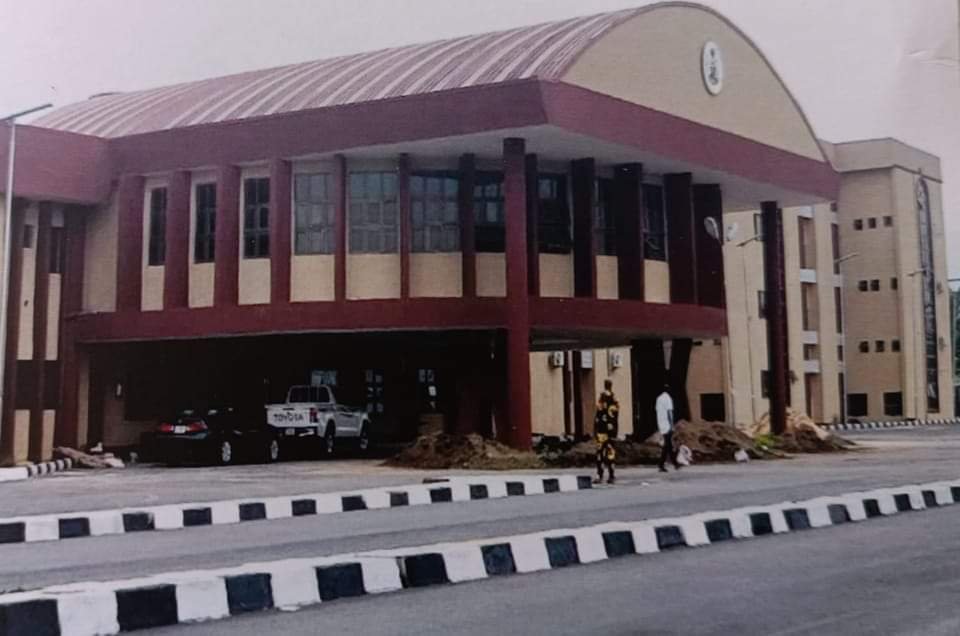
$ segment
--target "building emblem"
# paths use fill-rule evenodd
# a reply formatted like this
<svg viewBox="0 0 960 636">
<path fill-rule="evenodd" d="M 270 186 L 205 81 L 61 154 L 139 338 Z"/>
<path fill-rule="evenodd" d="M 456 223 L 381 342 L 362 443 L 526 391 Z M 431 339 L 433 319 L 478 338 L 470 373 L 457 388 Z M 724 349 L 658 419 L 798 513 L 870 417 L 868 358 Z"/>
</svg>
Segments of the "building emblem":
<svg viewBox="0 0 960 636">
<path fill-rule="evenodd" d="M 723 90 L 724 76 L 724 67 L 722 53 L 720 48 L 714 41 L 707 41 L 704 45 L 702 51 L 702 76 L 706 90 L 712 95 L 717 95 Z"/>
</svg>

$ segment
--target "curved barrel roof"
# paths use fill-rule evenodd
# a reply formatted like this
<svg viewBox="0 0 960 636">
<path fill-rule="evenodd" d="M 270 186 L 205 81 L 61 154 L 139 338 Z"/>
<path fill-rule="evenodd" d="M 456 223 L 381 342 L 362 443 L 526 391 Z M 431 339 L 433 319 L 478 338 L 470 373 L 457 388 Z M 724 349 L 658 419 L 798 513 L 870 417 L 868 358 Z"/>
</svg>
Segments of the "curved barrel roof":
<svg viewBox="0 0 960 636">
<path fill-rule="evenodd" d="M 319 60 L 142 91 L 108 95 L 61 107 L 33 122 L 37 126 L 108 138 L 306 110 L 373 101 L 426 93 L 527 79 L 557 80 L 580 53 L 617 24 L 650 7 L 645 7 L 495 32 Z"/>
</svg>

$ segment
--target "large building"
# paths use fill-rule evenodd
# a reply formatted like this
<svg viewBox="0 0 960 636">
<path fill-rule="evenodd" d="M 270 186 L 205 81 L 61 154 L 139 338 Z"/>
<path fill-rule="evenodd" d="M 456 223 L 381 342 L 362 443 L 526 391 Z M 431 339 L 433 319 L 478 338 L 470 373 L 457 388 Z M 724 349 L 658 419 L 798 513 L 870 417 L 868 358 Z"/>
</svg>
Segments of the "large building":
<svg viewBox="0 0 960 636">
<path fill-rule="evenodd" d="M 725 18 L 701 6 L 673 2 L 542 25 L 312 62 L 138 92 L 108 95 L 62 107 L 17 130 L 11 264 L 0 459 L 7 462 L 48 457 L 54 444 L 129 446 L 175 408 L 201 401 L 262 403 L 281 399 L 288 385 L 313 381 L 334 384 L 343 401 L 367 406 L 382 437 L 410 439 L 424 413 L 441 413 L 452 431 L 477 431 L 525 448 L 534 432 L 590 432 L 592 402 L 604 378 L 612 377 L 625 404 L 621 434 L 651 429 L 653 399 L 666 379 L 675 387 L 680 414 L 748 420 L 769 409 L 806 403 L 826 421 L 838 410 L 840 369 L 831 307 L 838 286 L 829 237 L 857 206 L 789 90 L 757 47 Z M 900 276 L 905 289 L 921 288 L 912 263 L 893 272 L 872 273 L 867 280 Z M 884 385 L 866 399 L 869 415 L 894 387 Z M 905 214 L 891 202 L 889 211 L 857 212 L 865 219 Z M 806 304 L 807 323 L 793 324 L 788 308 Z M 912 411 L 916 378 L 901 398 L 905 415 Z M 867 266 L 869 249 L 857 246 L 863 257 L 841 267 Z M 892 346 L 893 334 L 877 332 L 871 339 Z M 867 392 L 850 376 L 850 394 Z M 930 172 L 930 201 L 940 195 Z M 919 362 L 906 377 L 921 378 Z M 903 351 L 916 345 L 901 334 Z M 849 313 L 851 325 L 867 315 Z"/>
</svg>

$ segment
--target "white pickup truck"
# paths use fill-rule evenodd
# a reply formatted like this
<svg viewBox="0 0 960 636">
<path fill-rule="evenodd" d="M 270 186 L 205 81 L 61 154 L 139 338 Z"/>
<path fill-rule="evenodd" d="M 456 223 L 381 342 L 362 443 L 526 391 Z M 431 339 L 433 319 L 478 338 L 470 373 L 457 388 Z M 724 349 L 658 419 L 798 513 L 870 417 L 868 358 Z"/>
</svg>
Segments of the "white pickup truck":
<svg viewBox="0 0 960 636">
<path fill-rule="evenodd" d="M 310 437 L 323 440 L 322 451 L 324 455 L 332 455 L 337 439 L 349 438 L 356 441 L 361 451 L 367 451 L 370 443 L 370 417 L 365 411 L 346 407 L 337 403 L 331 387 L 319 385 L 301 385 L 291 387 L 288 391 L 285 403 L 266 405 L 266 417 L 268 425 L 276 429 L 280 439 L 288 438 L 292 441 L 299 438 Z"/>
</svg>

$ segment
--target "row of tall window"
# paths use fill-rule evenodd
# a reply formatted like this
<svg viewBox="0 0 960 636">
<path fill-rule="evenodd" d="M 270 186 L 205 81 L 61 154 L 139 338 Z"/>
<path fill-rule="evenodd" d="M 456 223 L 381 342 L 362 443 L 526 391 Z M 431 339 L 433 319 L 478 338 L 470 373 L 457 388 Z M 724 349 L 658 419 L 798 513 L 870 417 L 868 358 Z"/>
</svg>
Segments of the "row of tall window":
<svg viewBox="0 0 960 636">
<path fill-rule="evenodd" d="M 395 171 L 351 172 L 348 182 L 348 241 L 351 254 L 379 254 L 399 252 L 399 185 Z M 417 253 L 456 252 L 462 250 L 460 221 L 461 183 L 456 172 L 416 172 L 410 177 L 411 250 Z M 331 173 L 306 173 L 294 175 L 293 200 L 294 254 L 333 254 L 335 250 L 335 190 Z M 540 253 L 568 254 L 573 250 L 568 180 L 565 175 L 540 175 L 537 187 L 539 202 L 538 244 Z M 475 249 L 479 252 L 503 252 L 505 248 L 505 196 L 502 173 L 482 170 L 476 173 L 473 194 Z M 270 254 L 270 179 L 265 177 L 244 179 L 242 241 L 244 258 L 267 258 Z M 196 184 L 194 191 L 195 226 L 193 252 L 196 264 L 215 261 L 217 191 L 215 183 Z M 643 191 L 645 258 L 667 260 L 667 228 L 663 189 L 660 185 L 644 184 Z M 613 179 L 597 179 L 594 200 L 595 231 L 598 255 L 617 255 L 617 234 Z M 162 187 L 150 190 L 149 207 L 148 264 L 163 265 L 165 257 L 167 190 Z"/>
<path fill-rule="evenodd" d="M 873 292 L 878 292 L 881 288 L 881 281 L 878 279 L 873 279 L 869 280 L 858 280 L 858 290 L 862 292 L 872 291 Z M 897 290 L 899 285 L 897 277 L 892 277 L 889 284 L 891 290 Z"/>
<path fill-rule="evenodd" d="M 870 217 L 865 219 L 855 219 L 853 222 L 853 229 L 859 231 L 866 229 L 876 229 L 878 226 L 878 217 Z M 884 227 L 893 227 L 893 216 L 882 216 L 882 222 Z"/>
<path fill-rule="evenodd" d="M 874 346 L 873 351 L 877 353 L 883 353 L 887 351 L 886 342 L 883 340 L 876 340 L 873 344 Z M 864 340 L 859 342 L 858 348 L 861 353 L 869 353 L 871 350 L 871 342 L 867 340 Z M 895 339 L 890 341 L 890 351 L 895 352 L 901 352 L 901 345 L 900 340 Z"/>
</svg>

